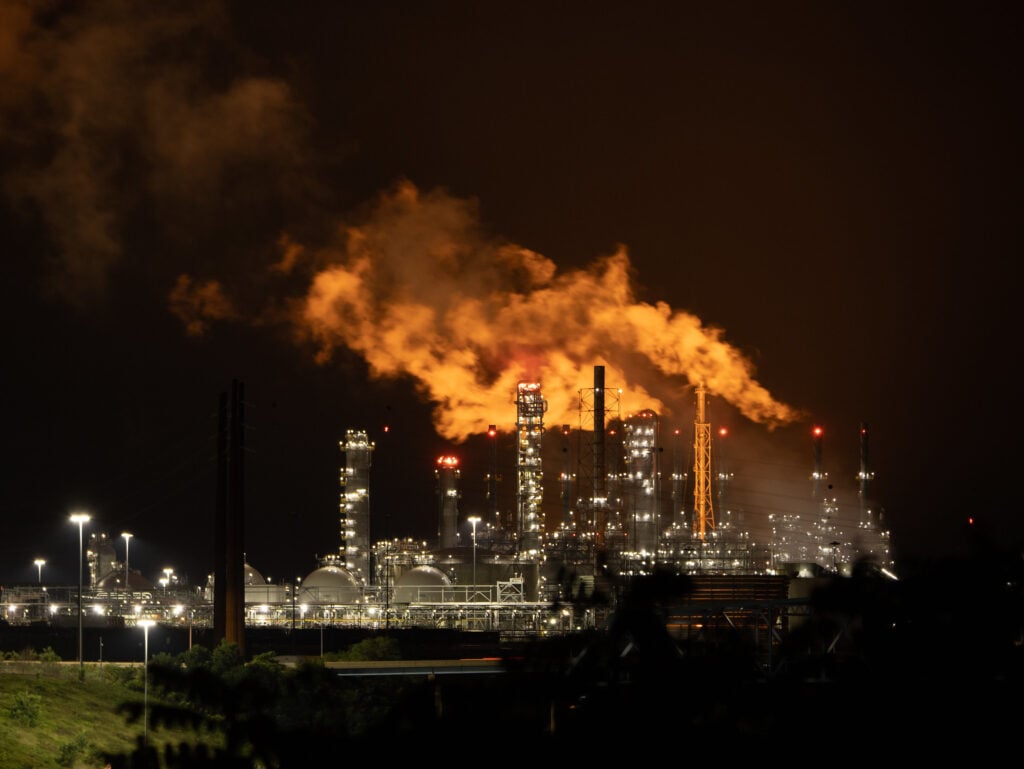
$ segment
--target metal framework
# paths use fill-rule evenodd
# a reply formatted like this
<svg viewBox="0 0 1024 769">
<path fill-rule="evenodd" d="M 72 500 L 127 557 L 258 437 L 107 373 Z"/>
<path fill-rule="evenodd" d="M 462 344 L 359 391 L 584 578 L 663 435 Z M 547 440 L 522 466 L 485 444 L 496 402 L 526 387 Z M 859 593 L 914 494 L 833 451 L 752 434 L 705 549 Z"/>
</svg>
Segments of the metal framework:
<svg viewBox="0 0 1024 769">
<path fill-rule="evenodd" d="M 705 540 L 709 532 L 715 530 L 715 523 L 711 493 L 711 427 L 706 415 L 706 401 L 707 389 L 703 384 L 699 384 L 696 389 L 697 400 L 696 407 L 694 452 L 694 474 L 695 478 L 694 501 L 694 533 L 701 541 Z"/>
</svg>

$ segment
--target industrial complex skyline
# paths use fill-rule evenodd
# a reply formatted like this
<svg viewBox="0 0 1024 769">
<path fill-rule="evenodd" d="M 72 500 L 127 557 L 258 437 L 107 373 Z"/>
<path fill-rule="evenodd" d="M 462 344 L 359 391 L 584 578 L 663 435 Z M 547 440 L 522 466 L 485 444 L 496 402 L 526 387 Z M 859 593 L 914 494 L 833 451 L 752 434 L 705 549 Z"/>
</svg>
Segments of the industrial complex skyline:
<svg viewBox="0 0 1024 769">
<path fill-rule="evenodd" d="M 768 532 L 770 516 L 811 514 L 829 494 L 843 522 L 859 518 L 864 425 L 870 432 L 871 491 L 900 559 L 953 557 L 980 541 L 1017 547 L 1024 534 L 1008 490 L 1016 465 L 1014 262 L 1019 254 L 1020 10 L 1010 5 L 805 3 L 783 5 L 521 4 L 512 10 L 465 2 L 361 4 L 342 2 L 294 12 L 273 3 L 187 3 L 145 12 L 115 1 L 81 7 L 0 0 L 0 171 L 6 258 L 0 305 L 7 334 L 0 394 L 6 407 L 0 481 L 0 582 L 74 582 L 78 533 L 67 516 L 85 510 L 93 532 L 130 533 L 131 561 L 152 577 L 171 566 L 199 584 L 213 566 L 218 398 L 236 379 L 246 383 L 245 549 L 252 564 L 277 581 L 307 573 L 338 544 L 340 446 L 349 430 L 364 430 L 375 445 L 371 475 L 371 539 L 438 535 L 437 458 L 456 455 L 460 464 L 459 525 L 488 512 L 489 475 L 498 467 L 501 506 L 515 507 L 517 386 L 536 382 L 545 396 L 545 520 L 561 515 L 562 428 L 585 433 L 586 394 L 601 366 L 621 420 L 648 411 L 658 416 L 657 452 L 691 473 L 697 387 L 707 387 L 713 494 L 746 530 Z"/>
</svg>

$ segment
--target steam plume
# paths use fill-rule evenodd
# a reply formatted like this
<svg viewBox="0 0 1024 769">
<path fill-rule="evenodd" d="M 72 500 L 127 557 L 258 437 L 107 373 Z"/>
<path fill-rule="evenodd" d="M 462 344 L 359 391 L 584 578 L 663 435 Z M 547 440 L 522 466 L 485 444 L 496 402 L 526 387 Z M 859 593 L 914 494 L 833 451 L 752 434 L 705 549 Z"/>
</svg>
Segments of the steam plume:
<svg viewBox="0 0 1024 769">
<path fill-rule="evenodd" d="M 340 345 L 360 353 L 375 377 L 410 377 L 424 397 L 434 404 L 435 427 L 442 437 L 461 442 L 510 410 L 518 381 L 539 381 L 550 407 L 546 420 L 553 424 L 573 423 L 578 416 L 578 395 L 594 365 L 605 365 L 607 383 L 620 383 L 626 409 L 649 407 L 666 414 L 683 405 L 687 387 L 700 381 L 751 420 L 773 427 L 795 419 L 795 411 L 776 400 L 754 379 L 752 365 L 713 328 L 705 327 L 698 318 L 664 304 L 639 302 L 633 294 L 630 260 L 624 248 L 594 261 L 590 268 L 559 274 L 551 260 L 522 247 L 489 239 L 481 232 L 475 204 L 440 191 L 422 193 L 408 181 L 383 194 L 365 221 L 345 228 L 337 246 L 318 255 L 325 264 L 314 276 L 296 319 L 318 346 L 318 360 L 327 360 Z"/>
</svg>

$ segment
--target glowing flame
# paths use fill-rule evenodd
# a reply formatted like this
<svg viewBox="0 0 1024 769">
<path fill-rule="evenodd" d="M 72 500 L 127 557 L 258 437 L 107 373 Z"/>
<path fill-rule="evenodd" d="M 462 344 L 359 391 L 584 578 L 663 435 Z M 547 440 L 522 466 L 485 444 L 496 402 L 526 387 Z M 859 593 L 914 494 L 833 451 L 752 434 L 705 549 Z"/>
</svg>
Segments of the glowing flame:
<svg viewBox="0 0 1024 769">
<path fill-rule="evenodd" d="M 482 431 L 505 413 L 510 421 L 518 382 L 540 381 L 548 404 L 550 423 L 572 422 L 578 415 L 578 393 L 591 377 L 593 366 L 604 365 L 609 380 L 621 383 L 624 398 L 638 406 L 672 414 L 671 405 L 692 407 L 684 394 L 688 386 L 701 382 L 752 420 L 773 427 L 796 419 L 793 409 L 775 400 L 753 377 L 753 366 L 722 338 L 721 330 L 705 327 L 694 315 L 635 300 L 630 276 L 631 266 L 624 248 L 595 261 L 590 268 L 558 274 L 555 263 L 529 249 L 488 239 L 481 234 L 474 204 L 439 191 L 424 194 L 407 181 L 382 196 L 364 222 L 344 228 L 339 244 L 316 255 L 319 268 L 295 317 L 301 329 L 318 347 L 317 360 L 328 361 L 336 348 L 347 347 L 363 356 L 373 377 L 409 377 L 434 408 L 434 423 L 439 435 L 458 442 Z"/>
</svg>

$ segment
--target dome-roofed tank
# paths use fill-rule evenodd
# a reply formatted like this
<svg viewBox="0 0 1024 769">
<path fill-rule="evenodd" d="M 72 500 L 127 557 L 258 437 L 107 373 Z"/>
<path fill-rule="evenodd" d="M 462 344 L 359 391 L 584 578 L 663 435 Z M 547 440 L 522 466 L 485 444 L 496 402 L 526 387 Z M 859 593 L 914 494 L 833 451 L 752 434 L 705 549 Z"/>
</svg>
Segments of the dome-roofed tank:
<svg viewBox="0 0 1024 769">
<path fill-rule="evenodd" d="M 357 579 L 345 568 L 334 565 L 324 565 L 309 574 L 302 583 L 302 589 L 299 595 L 301 601 L 311 603 L 325 603 L 348 604 L 356 603 L 361 596 L 361 589 Z"/>
<path fill-rule="evenodd" d="M 428 565 L 419 565 L 401 574 L 396 580 L 394 598 L 395 603 L 408 603 L 419 600 L 428 592 L 433 600 L 439 600 L 441 588 L 451 585 L 451 580 L 438 568 Z"/>
<path fill-rule="evenodd" d="M 254 586 L 267 584 L 267 581 L 262 574 L 248 563 L 244 563 L 244 586 Z"/>
</svg>

